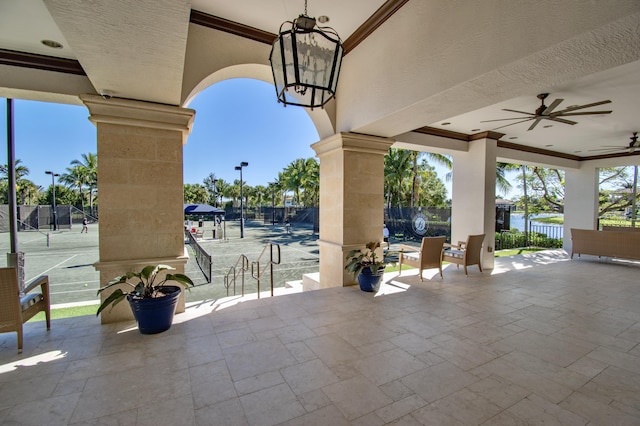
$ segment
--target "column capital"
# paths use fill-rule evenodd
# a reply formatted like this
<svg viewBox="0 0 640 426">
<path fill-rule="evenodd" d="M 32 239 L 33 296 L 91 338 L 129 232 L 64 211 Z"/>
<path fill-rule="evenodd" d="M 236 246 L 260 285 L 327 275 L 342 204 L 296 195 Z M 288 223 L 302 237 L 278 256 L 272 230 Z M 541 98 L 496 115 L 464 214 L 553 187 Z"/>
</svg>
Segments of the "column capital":
<svg viewBox="0 0 640 426">
<path fill-rule="evenodd" d="M 84 94 L 79 97 L 89 110 L 90 114 L 89 120 L 95 124 L 103 123 L 123 125 L 178 131 L 183 133 L 183 144 L 186 143 L 186 136 L 191 132 L 196 110 L 174 106 L 117 98 L 106 99 L 97 95 Z"/>
<path fill-rule="evenodd" d="M 342 132 L 331 136 L 311 145 L 318 157 L 337 150 L 348 151 L 354 151 L 385 155 L 387 154 L 389 149 L 395 140 L 390 138 L 374 136 L 370 135 L 346 132 Z"/>
</svg>

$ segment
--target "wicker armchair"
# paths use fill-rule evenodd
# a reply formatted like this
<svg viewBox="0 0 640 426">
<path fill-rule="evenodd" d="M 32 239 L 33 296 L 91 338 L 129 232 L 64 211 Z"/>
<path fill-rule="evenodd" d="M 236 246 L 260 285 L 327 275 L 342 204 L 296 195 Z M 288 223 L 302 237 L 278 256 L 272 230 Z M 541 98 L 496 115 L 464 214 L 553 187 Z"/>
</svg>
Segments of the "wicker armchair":
<svg viewBox="0 0 640 426">
<path fill-rule="evenodd" d="M 50 329 L 50 312 L 49 283 L 48 276 L 41 276 L 29 283 L 24 290 L 24 295 L 21 297 L 18 281 L 17 269 L 14 267 L 0 268 L 0 333 L 9 332 L 13 331 L 17 332 L 18 344 L 18 350 L 22 353 L 23 339 L 23 335 L 22 328 L 24 323 L 41 311 L 45 311 L 47 331 Z M 40 292 L 34 291 L 40 286 Z"/>
<path fill-rule="evenodd" d="M 425 269 L 438 268 L 442 279 L 443 276 L 442 271 L 442 259 L 443 247 L 447 236 L 438 236 L 436 237 L 423 237 L 421 244 L 420 251 L 417 252 L 414 247 L 406 246 L 401 246 L 399 257 L 399 274 L 401 274 L 403 263 L 420 268 L 419 271 L 420 280 L 423 281 L 422 271 Z M 404 250 L 410 250 L 407 252 Z"/>
<path fill-rule="evenodd" d="M 467 266 L 474 265 L 478 265 L 480 272 L 482 272 L 481 261 L 481 248 L 486 234 L 480 234 L 478 235 L 470 235 L 466 242 L 459 242 L 458 245 L 445 244 L 446 247 L 450 247 L 450 250 L 445 250 L 443 254 L 443 260 L 456 264 L 459 269 L 459 265 L 463 265 L 465 274 L 468 275 L 467 270 Z"/>
</svg>

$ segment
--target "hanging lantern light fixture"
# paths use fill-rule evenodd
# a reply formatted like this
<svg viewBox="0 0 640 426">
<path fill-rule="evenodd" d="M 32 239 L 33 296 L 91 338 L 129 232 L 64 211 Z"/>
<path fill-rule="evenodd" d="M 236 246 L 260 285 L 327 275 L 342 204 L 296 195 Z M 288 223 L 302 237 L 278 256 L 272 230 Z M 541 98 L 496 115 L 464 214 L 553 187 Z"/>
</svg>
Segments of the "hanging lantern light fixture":
<svg viewBox="0 0 640 426">
<path fill-rule="evenodd" d="M 295 105 L 312 108 L 317 107 L 323 107 L 329 100 L 335 96 L 343 52 L 342 43 L 336 31 L 329 27 L 317 27 L 315 18 L 307 16 L 307 0 L 305 0 L 305 12 L 293 21 L 286 21 L 281 25 L 278 38 L 274 41 L 270 55 L 270 59 L 278 100 L 285 105 Z M 289 24 L 288 30 L 283 28 Z"/>
</svg>

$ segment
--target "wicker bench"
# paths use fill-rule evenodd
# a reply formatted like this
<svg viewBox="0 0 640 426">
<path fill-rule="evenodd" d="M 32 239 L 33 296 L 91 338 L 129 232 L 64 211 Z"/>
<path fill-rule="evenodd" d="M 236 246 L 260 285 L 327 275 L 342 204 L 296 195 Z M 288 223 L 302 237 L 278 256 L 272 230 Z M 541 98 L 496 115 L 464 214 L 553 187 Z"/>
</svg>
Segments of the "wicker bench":
<svg viewBox="0 0 640 426">
<path fill-rule="evenodd" d="M 640 260 L 640 232 L 635 232 L 611 230 L 603 231 L 581 229 L 571 228 L 572 248 L 571 259 L 575 253 L 579 255 L 583 254 L 619 258 L 624 259 Z"/>
</svg>

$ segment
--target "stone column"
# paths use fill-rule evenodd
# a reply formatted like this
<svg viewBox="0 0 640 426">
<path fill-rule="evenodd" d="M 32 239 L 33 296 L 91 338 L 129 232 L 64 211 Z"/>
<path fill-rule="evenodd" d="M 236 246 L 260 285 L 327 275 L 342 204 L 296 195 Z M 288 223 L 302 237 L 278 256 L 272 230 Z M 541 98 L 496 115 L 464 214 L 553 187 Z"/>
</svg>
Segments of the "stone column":
<svg viewBox="0 0 640 426">
<path fill-rule="evenodd" d="M 100 273 L 100 285 L 104 285 L 113 278 L 131 270 L 138 271 L 148 264 L 167 264 L 176 268 L 178 272 L 183 272 L 187 259 L 184 249 L 183 206 L 183 147 L 193 122 L 195 111 L 178 107 L 113 98 L 106 100 L 99 96 L 85 95 L 80 97 L 90 111 L 90 119 L 97 127 L 99 215 L 99 261 L 94 266 Z M 107 309 L 100 315 L 103 323 L 115 322 L 133 318 L 127 303 L 121 303 L 112 310 Z M 184 311 L 184 294 L 178 304 L 178 312 Z M 102 300 L 109 295 L 102 293 Z"/>
<path fill-rule="evenodd" d="M 571 251 L 571 228 L 590 229 L 596 229 L 598 212 L 599 198 L 599 170 L 595 167 L 582 164 L 580 169 L 565 169 L 565 192 L 563 238 L 563 249 L 570 253 Z"/>
<path fill-rule="evenodd" d="M 344 270 L 346 254 L 353 249 L 363 248 L 366 243 L 372 241 L 382 241 L 382 227 L 384 219 L 384 158 L 394 140 L 367 135 L 348 133 L 339 133 L 312 145 L 320 161 L 320 237 L 318 242 L 320 247 L 320 281 L 317 288 L 336 287 L 355 284 L 354 277 Z"/>
<path fill-rule="evenodd" d="M 495 221 L 495 198 L 497 140 L 500 136 L 489 133 L 478 135 L 480 138 L 469 142 L 469 148 L 467 152 L 457 152 L 453 154 L 452 211 L 452 243 L 456 244 L 459 241 L 466 241 L 468 235 L 485 234 L 482 257 L 482 269 L 494 269 Z"/>
</svg>

